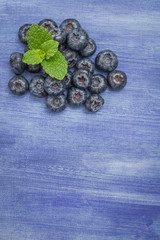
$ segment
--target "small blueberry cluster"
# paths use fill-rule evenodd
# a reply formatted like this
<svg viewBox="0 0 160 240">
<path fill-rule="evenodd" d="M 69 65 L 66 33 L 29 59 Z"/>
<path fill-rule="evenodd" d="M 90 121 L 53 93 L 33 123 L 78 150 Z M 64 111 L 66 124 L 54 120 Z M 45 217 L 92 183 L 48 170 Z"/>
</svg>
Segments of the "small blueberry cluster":
<svg viewBox="0 0 160 240">
<path fill-rule="evenodd" d="M 88 57 L 94 54 L 96 50 L 96 44 L 94 40 L 89 37 L 85 30 L 82 29 L 80 23 L 75 19 L 67 19 L 63 21 L 59 28 L 56 22 L 50 19 L 45 19 L 39 22 L 39 25 L 47 29 L 52 35 L 54 40 L 59 41 L 59 49 L 65 57 L 67 61 L 69 69 L 75 67 L 74 72 L 68 71 L 68 72 L 62 81 L 52 78 L 41 68 L 40 64 L 32 65 L 27 65 L 22 62 L 23 54 L 18 52 L 12 53 L 10 57 L 10 63 L 12 71 L 16 74 L 9 82 L 9 87 L 12 92 L 17 95 L 22 95 L 29 89 L 34 96 L 41 97 L 46 97 L 46 104 L 49 109 L 55 112 L 58 112 L 65 109 L 67 101 L 70 105 L 78 106 L 85 103 L 86 109 L 92 112 L 96 112 L 101 108 L 104 103 L 104 99 L 99 94 L 106 90 L 108 86 L 113 90 L 123 89 L 127 82 L 127 77 L 125 73 L 119 70 L 115 70 L 118 65 L 117 55 L 110 50 L 104 50 L 98 53 L 95 60 L 95 64 Z M 23 43 L 27 44 L 27 32 L 32 24 L 24 24 L 19 30 L 19 38 Z M 36 73 L 40 72 L 41 74 L 33 77 L 29 83 L 24 76 L 20 76 L 24 71 L 26 70 L 32 73 Z M 107 78 L 100 74 L 94 74 L 95 66 L 99 70 L 107 72 L 108 74 Z M 26 45 L 24 52 L 29 50 L 28 46 Z M 89 91 L 90 95 L 87 96 Z"/>
</svg>

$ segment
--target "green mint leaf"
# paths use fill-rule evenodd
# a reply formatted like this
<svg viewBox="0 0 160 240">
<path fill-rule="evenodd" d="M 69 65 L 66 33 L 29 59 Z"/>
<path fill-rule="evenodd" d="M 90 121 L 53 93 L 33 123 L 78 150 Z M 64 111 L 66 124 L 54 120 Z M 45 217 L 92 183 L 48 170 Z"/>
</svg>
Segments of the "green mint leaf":
<svg viewBox="0 0 160 240">
<path fill-rule="evenodd" d="M 33 49 L 35 50 L 30 50 L 25 53 L 23 59 L 21 60 L 25 63 L 35 65 L 33 64 L 38 64 L 42 62 L 45 58 L 45 52 L 43 50 L 39 49 Z"/>
<path fill-rule="evenodd" d="M 68 66 L 67 62 L 65 58 L 61 53 L 62 52 L 57 51 L 57 53 L 52 57 L 48 60 L 43 60 L 43 62 L 41 64 L 46 73 L 50 75 L 53 78 L 55 78 L 59 80 L 63 80 L 63 79 L 67 73 L 67 70 Z"/>
<path fill-rule="evenodd" d="M 55 54 L 58 50 L 59 43 L 56 41 L 55 42 L 52 38 L 52 40 L 49 40 L 43 43 L 40 48 L 46 53 L 46 57 L 45 57 L 47 60 L 53 56 L 55 55 Z"/>
<path fill-rule="evenodd" d="M 54 39 L 53 38 L 50 32 L 45 28 L 43 28 L 43 27 L 36 24 L 33 24 L 30 28 L 27 33 L 27 41 L 28 45 L 31 50 L 34 49 L 40 49 L 41 44 L 42 44 L 47 41 L 50 40 Z"/>
</svg>

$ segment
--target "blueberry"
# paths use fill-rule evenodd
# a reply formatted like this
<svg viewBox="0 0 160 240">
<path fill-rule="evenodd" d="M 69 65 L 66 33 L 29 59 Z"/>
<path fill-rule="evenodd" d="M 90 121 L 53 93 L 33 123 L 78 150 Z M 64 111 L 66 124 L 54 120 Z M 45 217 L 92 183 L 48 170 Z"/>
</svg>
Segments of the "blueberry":
<svg viewBox="0 0 160 240">
<path fill-rule="evenodd" d="M 68 48 L 66 49 L 61 53 L 65 56 L 65 57 L 67 61 L 68 65 L 68 68 L 71 68 L 75 66 L 78 60 L 78 53 Z"/>
<path fill-rule="evenodd" d="M 34 73 L 38 73 L 40 71 L 41 67 L 41 65 L 40 64 L 36 64 L 34 65 L 27 65 L 26 71 L 27 70 L 29 72 Z"/>
<path fill-rule="evenodd" d="M 95 41 L 93 39 L 89 38 L 89 41 L 85 48 L 83 48 L 80 52 L 81 56 L 86 57 L 88 57 L 92 55 L 96 52 L 97 47 Z"/>
<path fill-rule="evenodd" d="M 28 89 L 28 85 L 29 87 L 28 81 L 22 76 L 13 76 L 15 77 L 11 78 L 8 84 L 9 87 L 12 93 L 16 95 L 23 95 Z"/>
<path fill-rule="evenodd" d="M 38 25 L 39 25 L 45 28 L 49 31 L 54 28 L 57 27 L 58 27 L 56 22 L 51 19 L 44 19 L 40 21 Z"/>
<path fill-rule="evenodd" d="M 85 69 L 78 69 L 74 71 L 72 79 L 74 85 L 79 88 L 82 89 L 84 89 L 90 86 L 91 78 L 89 72 Z"/>
<path fill-rule="evenodd" d="M 59 112 L 65 109 L 66 105 L 66 96 L 64 94 L 60 94 L 56 96 L 52 96 L 48 95 L 46 99 L 46 104 L 49 109 L 54 112 Z"/>
<path fill-rule="evenodd" d="M 78 106 L 84 103 L 85 103 L 87 97 L 87 93 L 86 90 L 78 89 L 80 88 L 71 87 L 68 91 L 67 99 L 70 104 L 73 105 Z"/>
<path fill-rule="evenodd" d="M 116 54 L 114 53 L 110 50 L 104 50 L 100 52 L 99 52 L 97 56 L 96 57 L 95 62 L 97 69 L 98 69 L 109 72 L 114 70 L 118 65 L 118 60 Z"/>
<path fill-rule="evenodd" d="M 97 94 L 93 94 L 89 96 L 86 101 L 85 105 L 86 109 L 92 112 L 96 112 L 101 108 L 104 103 L 104 99 L 99 95 Z"/>
<path fill-rule="evenodd" d="M 86 46 L 88 43 L 89 39 L 88 35 L 83 29 L 79 28 L 80 29 L 75 29 L 72 31 L 67 35 L 67 39 L 68 47 L 74 50 L 79 51 L 86 47 Z"/>
<path fill-rule="evenodd" d="M 79 22 L 75 19 L 67 19 L 65 20 L 61 23 L 60 28 L 62 28 L 66 33 L 67 34 L 73 30 L 77 28 L 80 28 L 81 27 Z"/>
<path fill-rule="evenodd" d="M 63 92 L 64 92 L 65 88 L 65 86 L 64 81 L 61 81 L 54 78 L 51 78 L 49 75 L 45 80 L 44 87 L 46 92 L 50 95 L 57 95 Z"/>
<path fill-rule="evenodd" d="M 92 75 L 91 80 L 91 84 L 88 89 L 91 93 L 100 93 L 106 90 L 107 86 L 107 82 L 104 76 L 100 74 L 94 74 L 96 75 Z"/>
<path fill-rule="evenodd" d="M 32 24 L 24 24 L 24 25 L 20 27 L 18 37 L 19 35 L 19 38 L 23 44 L 24 43 L 27 44 L 27 33 Z"/>
<path fill-rule="evenodd" d="M 95 67 L 94 62 L 87 58 L 83 58 L 77 62 L 76 66 L 78 69 L 81 68 L 85 69 L 92 74 L 94 73 L 94 71 Z"/>
<path fill-rule="evenodd" d="M 72 83 L 72 73 L 73 72 L 69 71 L 68 72 L 65 76 L 63 80 L 66 88 L 67 88 L 71 87 Z"/>
<path fill-rule="evenodd" d="M 58 50 L 61 52 L 63 52 L 67 47 L 66 43 L 62 43 L 64 44 L 59 44 Z"/>
<path fill-rule="evenodd" d="M 24 52 L 26 52 L 30 50 L 28 45 L 26 45 L 24 49 Z"/>
<path fill-rule="evenodd" d="M 26 67 L 26 64 L 22 62 L 23 54 L 16 52 L 15 52 L 11 54 L 10 57 L 10 62 L 11 68 L 14 73 L 18 75 L 23 73 Z"/>
<path fill-rule="evenodd" d="M 114 71 L 109 73 L 108 76 L 108 80 L 109 86 L 110 86 L 112 90 L 118 90 L 124 88 L 127 82 L 127 77 L 125 73 L 119 70 L 114 70 Z"/>
<path fill-rule="evenodd" d="M 32 95 L 33 94 L 35 96 L 39 97 L 43 97 L 47 95 L 47 94 L 44 89 L 44 82 L 45 80 L 43 76 L 39 75 L 40 76 L 36 76 L 32 78 L 29 85 L 29 89 Z"/>
<path fill-rule="evenodd" d="M 56 27 L 58 28 L 54 28 L 50 30 L 51 36 L 52 34 L 53 39 L 61 44 L 63 44 L 66 40 L 66 33 L 63 29 Z"/>
<path fill-rule="evenodd" d="M 42 76 L 46 78 L 48 75 L 43 68 L 41 68 L 40 73 Z"/>
</svg>

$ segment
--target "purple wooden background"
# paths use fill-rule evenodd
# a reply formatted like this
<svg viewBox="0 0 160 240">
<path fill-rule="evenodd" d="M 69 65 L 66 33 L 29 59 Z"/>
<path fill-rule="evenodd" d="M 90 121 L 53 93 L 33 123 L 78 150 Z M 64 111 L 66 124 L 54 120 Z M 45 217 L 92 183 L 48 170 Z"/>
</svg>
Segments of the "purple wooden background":
<svg viewBox="0 0 160 240">
<path fill-rule="evenodd" d="M 160 240 L 160 234 L 160 0 L 137 0 L 133 1 L 123 0 L 92 0 L 85 1 L 71 0 L 67 1 L 31 0 L 24 1 L 0 0 L 0 7 L 0 112 L 0 240 L 123 240 Z M 119 69 L 125 71 L 128 76 L 128 84 L 124 90 L 117 92 L 107 91 L 101 95 L 105 98 L 105 106 L 95 115 L 89 113 L 82 107 L 75 109 L 68 107 L 62 112 L 58 114 L 51 113 L 46 107 L 44 99 L 39 99 L 28 94 L 21 97 L 16 97 L 9 92 L 7 84 L 10 78 L 14 75 L 10 70 L 9 57 L 13 51 L 23 52 L 24 46 L 19 40 L 17 34 L 19 27 L 25 23 L 37 23 L 45 17 L 54 19 L 59 25 L 66 18 L 77 18 L 83 27 L 96 42 L 98 46 L 97 52 L 104 49 L 111 49 L 119 56 Z M 30 80 L 32 75 L 26 72 L 24 75 Z"/>
</svg>

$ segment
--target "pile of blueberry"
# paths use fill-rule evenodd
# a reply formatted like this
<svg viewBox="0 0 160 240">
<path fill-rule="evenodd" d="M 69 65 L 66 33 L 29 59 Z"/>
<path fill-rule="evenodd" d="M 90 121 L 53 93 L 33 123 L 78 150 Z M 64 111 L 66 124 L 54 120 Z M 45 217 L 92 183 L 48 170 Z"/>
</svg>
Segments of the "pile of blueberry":
<svg viewBox="0 0 160 240">
<path fill-rule="evenodd" d="M 73 72 L 69 71 L 62 81 L 52 78 L 41 68 L 40 64 L 36 65 L 27 65 L 22 62 L 23 54 L 16 52 L 12 53 L 10 57 L 10 63 L 12 71 L 16 74 L 9 82 L 9 87 L 12 92 L 17 95 L 22 95 L 29 89 L 32 94 L 38 97 L 46 97 L 46 104 L 49 109 L 55 112 L 58 112 L 66 108 L 66 101 L 72 105 L 78 106 L 84 103 L 87 110 L 94 112 L 96 112 L 101 108 L 104 103 L 104 99 L 99 94 L 106 90 L 108 86 L 113 90 L 121 89 L 126 85 L 127 77 L 125 73 L 115 69 L 118 65 L 117 55 L 110 50 L 104 50 L 98 53 L 95 60 L 95 64 L 88 57 L 94 54 L 96 50 L 96 44 L 81 27 L 79 22 L 74 19 L 65 19 L 58 28 L 57 23 L 50 19 L 44 19 L 38 24 L 49 30 L 55 40 L 59 42 L 59 49 L 65 57 L 67 61 L 69 69 L 75 67 Z M 23 43 L 27 44 L 27 43 L 27 32 L 32 24 L 24 24 L 19 30 L 19 38 Z M 33 77 L 29 84 L 25 77 L 19 75 L 24 72 L 24 69 L 32 73 L 36 73 L 40 72 L 40 74 Z M 100 74 L 93 74 L 96 66 L 97 69 L 108 73 L 107 78 Z M 27 45 L 26 46 L 24 50 L 25 52 L 29 50 Z M 90 95 L 87 96 L 89 91 Z M 66 90 L 68 94 L 65 94 Z"/>
</svg>

